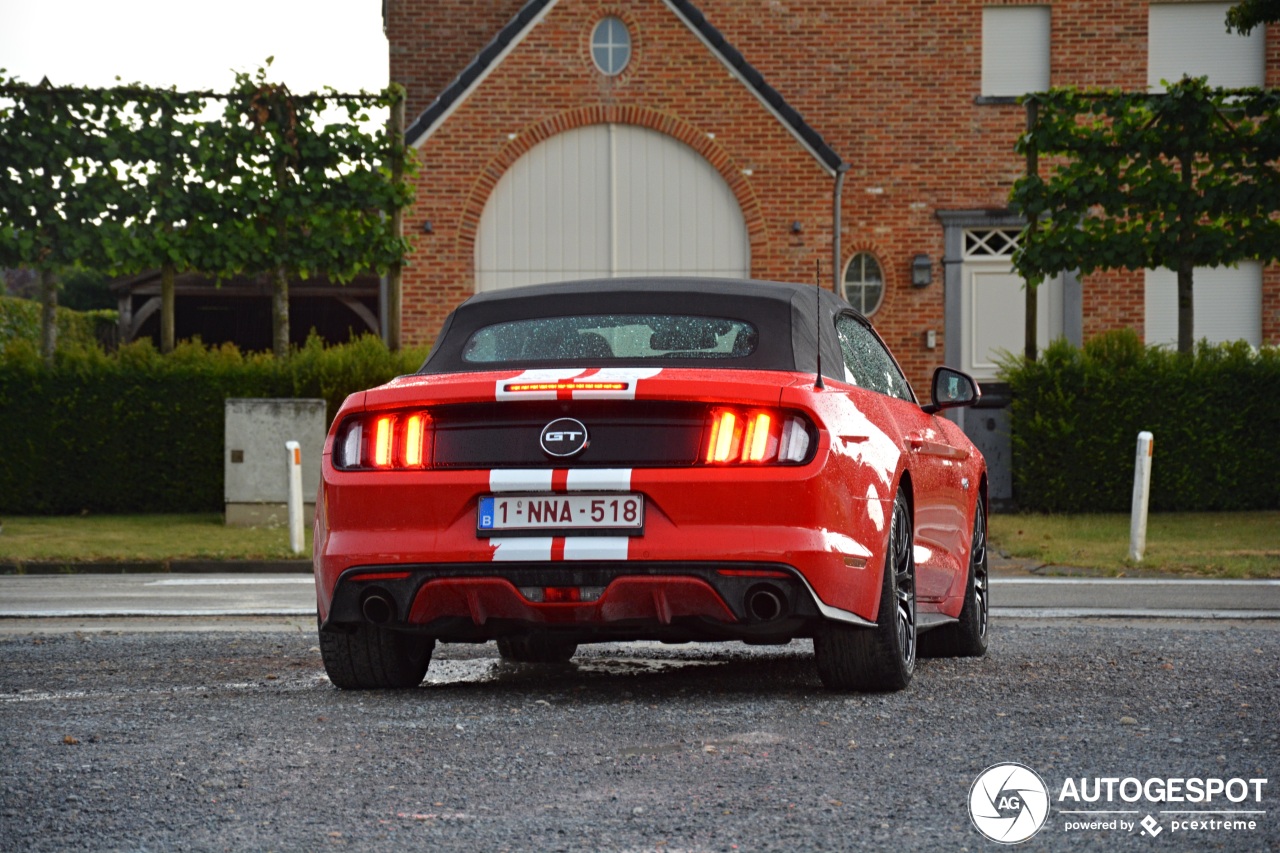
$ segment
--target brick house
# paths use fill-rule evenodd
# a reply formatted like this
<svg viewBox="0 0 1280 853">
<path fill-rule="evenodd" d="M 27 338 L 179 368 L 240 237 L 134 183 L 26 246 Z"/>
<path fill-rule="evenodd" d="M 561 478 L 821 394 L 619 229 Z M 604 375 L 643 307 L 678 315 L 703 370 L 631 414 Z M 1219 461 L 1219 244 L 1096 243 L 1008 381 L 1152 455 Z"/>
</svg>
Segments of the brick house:
<svg viewBox="0 0 1280 853">
<path fill-rule="evenodd" d="M 562 279 L 642 273 L 718 274 L 801 281 L 844 287 L 847 298 L 870 315 L 918 389 L 943 361 L 990 380 L 998 351 L 1022 349 L 1022 290 L 1008 262 L 1021 223 L 1007 208 L 1007 193 L 1024 166 L 1012 149 L 1026 118 L 1015 96 L 1055 84 L 1137 89 L 1188 73 L 1207 74 L 1215 85 L 1280 85 L 1280 31 L 1257 30 L 1247 38 L 1225 33 L 1226 3 L 1054 0 L 1042 3 L 802 0 L 384 0 L 391 78 L 408 88 L 409 139 L 421 158 L 417 200 L 405 223 L 417 246 L 404 277 L 403 334 L 406 343 L 430 342 L 447 312 L 475 290 Z M 1132 326 L 1152 342 L 1177 339 L 1171 272 L 1062 275 L 1040 289 L 1040 341 L 1061 335 L 1077 342 L 1108 329 Z M 1280 267 L 1244 264 L 1239 269 L 1197 272 L 1197 336 L 1280 344 Z"/>
</svg>

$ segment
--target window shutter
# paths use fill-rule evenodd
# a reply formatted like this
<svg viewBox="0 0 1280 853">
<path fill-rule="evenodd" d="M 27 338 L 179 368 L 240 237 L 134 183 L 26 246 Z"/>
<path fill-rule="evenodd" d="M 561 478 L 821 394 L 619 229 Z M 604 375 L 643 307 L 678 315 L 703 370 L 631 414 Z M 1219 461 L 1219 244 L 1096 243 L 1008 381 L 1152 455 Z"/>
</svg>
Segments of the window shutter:
<svg viewBox="0 0 1280 853">
<path fill-rule="evenodd" d="M 1148 85 L 1155 91 L 1164 91 L 1161 81 L 1175 82 L 1185 76 L 1207 76 L 1209 85 L 1227 88 L 1261 87 L 1265 82 L 1265 27 L 1257 27 L 1248 37 L 1227 32 L 1225 19 L 1230 3 L 1178 3 L 1174 4 L 1153 4 L 1149 9 Z"/>
<path fill-rule="evenodd" d="M 1047 90 L 1050 85 L 1050 9 L 1046 6 L 1001 6 L 983 8 L 982 59 L 982 96 L 1006 97 Z"/>
</svg>

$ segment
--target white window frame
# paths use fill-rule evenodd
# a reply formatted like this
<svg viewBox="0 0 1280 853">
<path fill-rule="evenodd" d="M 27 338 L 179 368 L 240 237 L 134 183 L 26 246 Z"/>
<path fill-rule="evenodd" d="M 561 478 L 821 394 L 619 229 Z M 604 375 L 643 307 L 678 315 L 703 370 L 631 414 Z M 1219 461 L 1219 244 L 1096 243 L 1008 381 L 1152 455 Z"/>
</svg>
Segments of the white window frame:
<svg viewBox="0 0 1280 853">
<path fill-rule="evenodd" d="M 883 304 L 887 289 L 882 264 L 875 254 L 865 251 L 859 251 L 851 258 L 846 266 L 843 281 L 845 299 L 862 314 L 869 317 L 877 312 Z M 867 302 L 866 297 L 868 290 L 878 286 L 878 295 L 869 309 L 864 307 Z M 865 275 L 867 262 L 874 263 L 878 279 L 869 279 Z"/>
<path fill-rule="evenodd" d="M 625 22 L 616 16 L 606 16 L 597 22 L 592 31 L 590 46 L 590 51 L 593 63 L 602 74 L 612 77 L 620 75 L 630 63 L 632 51 L 632 41 L 630 32 Z M 601 59 L 602 52 L 605 58 Z"/>
</svg>

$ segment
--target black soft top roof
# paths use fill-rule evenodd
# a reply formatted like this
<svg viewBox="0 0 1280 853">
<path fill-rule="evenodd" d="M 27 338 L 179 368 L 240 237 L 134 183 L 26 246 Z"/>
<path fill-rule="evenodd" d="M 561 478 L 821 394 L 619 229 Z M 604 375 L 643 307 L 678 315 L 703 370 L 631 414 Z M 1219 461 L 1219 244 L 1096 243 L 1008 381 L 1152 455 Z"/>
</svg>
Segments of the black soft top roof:
<svg viewBox="0 0 1280 853">
<path fill-rule="evenodd" d="M 462 359 L 464 345 L 478 329 L 502 322 L 543 317 L 606 314 L 679 314 L 737 319 L 751 323 L 759 332 L 759 344 L 750 355 L 732 359 L 663 359 L 664 366 L 682 366 L 812 372 L 816 370 L 818 337 L 821 333 L 823 375 L 843 379 L 843 361 L 832 318 L 839 313 L 856 313 L 848 303 L 826 290 L 811 285 L 751 280 L 681 277 L 599 279 L 536 285 L 482 293 L 468 299 L 447 317 L 433 350 L 419 373 L 430 374 L 492 370 L 496 365 L 468 363 Z M 504 363 L 503 367 L 546 367 L 544 362 Z M 613 360 L 609 364 L 623 364 L 626 360 Z"/>
</svg>

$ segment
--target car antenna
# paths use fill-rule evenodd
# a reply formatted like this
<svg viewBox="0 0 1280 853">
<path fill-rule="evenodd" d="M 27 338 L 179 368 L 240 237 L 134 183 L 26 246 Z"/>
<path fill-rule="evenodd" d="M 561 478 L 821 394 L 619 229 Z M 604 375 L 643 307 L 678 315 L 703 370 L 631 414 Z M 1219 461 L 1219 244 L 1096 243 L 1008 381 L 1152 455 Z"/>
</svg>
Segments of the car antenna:
<svg viewBox="0 0 1280 853">
<path fill-rule="evenodd" d="M 822 329 L 820 292 L 821 288 L 821 259 L 815 259 L 815 301 L 817 310 L 815 315 L 817 324 L 816 347 L 816 374 L 815 389 L 825 389 L 822 372 L 821 353 L 821 333 Z"/>
</svg>

